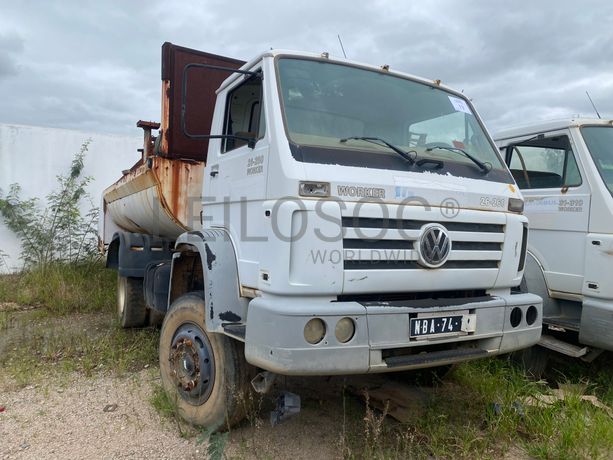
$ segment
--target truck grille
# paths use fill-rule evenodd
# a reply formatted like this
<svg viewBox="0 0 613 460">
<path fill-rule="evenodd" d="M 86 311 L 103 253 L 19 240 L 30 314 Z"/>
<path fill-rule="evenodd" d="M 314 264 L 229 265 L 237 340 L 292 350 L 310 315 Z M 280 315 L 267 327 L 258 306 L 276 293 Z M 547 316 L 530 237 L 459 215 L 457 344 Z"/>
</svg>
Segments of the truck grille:
<svg viewBox="0 0 613 460">
<path fill-rule="evenodd" d="M 418 262 L 418 255 L 415 249 L 415 244 L 424 225 L 435 222 L 430 220 L 408 219 L 391 219 L 364 217 L 342 217 L 343 233 L 343 261 L 345 270 L 407 270 L 424 269 Z M 440 269 L 485 269 L 497 268 L 502 257 L 502 247 L 504 239 L 504 224 L 446 221 L 438 222 L 447 229 L 452 244 L 452 248 L 447 261 Z"/>
</svg>

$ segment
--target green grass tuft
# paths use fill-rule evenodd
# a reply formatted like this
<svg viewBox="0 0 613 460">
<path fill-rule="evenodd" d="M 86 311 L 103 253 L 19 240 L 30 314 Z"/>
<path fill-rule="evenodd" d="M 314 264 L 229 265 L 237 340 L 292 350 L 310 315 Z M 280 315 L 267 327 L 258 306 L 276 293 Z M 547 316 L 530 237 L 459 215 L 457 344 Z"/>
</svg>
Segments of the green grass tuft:
<svg viewBox="0 0 613 460">
<path fill-rule="evenodd" d="M 177 413 L 177 407 L 174 401 L 170 398 L 166 392 L 160 384 L 156 384 L 154 387 L 150 402 L 153 407 L 162 417 L 169 418 L 174 418 Z"/>
<path fill-rule="evenodd" d="M 21 305 L 43 306 L 50 313 L 60 315 L 75 312 L 109 312 L 114 311 L 116 300 L 116 272 L 105 269 L 102 263 L 86 263 L 74 265 L 57 263 L 32 269 L 18 275 L 0 275 L 0 302 L 14 302 Z"/>
</svg>

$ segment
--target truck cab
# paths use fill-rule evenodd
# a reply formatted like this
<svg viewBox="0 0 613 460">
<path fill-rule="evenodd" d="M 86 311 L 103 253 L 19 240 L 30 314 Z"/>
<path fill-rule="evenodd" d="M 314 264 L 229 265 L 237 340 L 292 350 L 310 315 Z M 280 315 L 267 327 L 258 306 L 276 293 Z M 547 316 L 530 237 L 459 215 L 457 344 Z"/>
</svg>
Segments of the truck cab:
<svg viewBox="0 0 613 460">
<path fill-rule="evenodd" d="M 525 275 L 525 289 L 544 297 L 544 333 L 540 345 L 568 355 L 591 360 L 603 350 L 613 350 L 613 287 L 608 279 L 613 271 L 613 120 L 577 118 L 528 125 L 497 132 L 495 138 L 525 199 L 525 212 L 531 226 Z"/>
<path fill-rule="evenodd" d="M 182 83 L 181 124 L 162 119 L 161 138 L 154 143 L 164 146 L 169 134 L 208 142 L 206 151 L 188 161 L 176 155 L 167 165 L 173 146 L 153 153 L 105 192 L 103 238 L 113 268 L 144 287 L 144 302 L 126 302 L 130 295 L 121 296 L 120 314 L 143 308 L 165 315 L 160 339 L 160 364 L 165 388 L 176 395 L 185 419 L 208 426 L 234 421 L 240 411 L 229 387 L 243 389 L 250 369 L 285 375 L 323 375 L 402 371 L 436 367 L 513 351 L 538 343 L 541 334 L 542 300 L 535 295 L 510 291 L 520 284 L 524 271 L 528 226 L 519 189 L 470 101 L 461 93 L 435 82 L 381 67 L 315 54 L 272 49 L 232 71 L 216 90 L 215 105 L 193 105 L 187 81 L 191 72 L 219 72 L 222 66 L 181 64 L 182 78 L 163 87 L 176 89 Z M 210 126 L 191 125 L 185 114 L 211 110 Z M 142 216 L 144 209 L 162 209 L 161 224 Z M 135 195 L 135 184 L 144 173 L 156 176 Z M 198 196 L 188 196 L 186 181 L 202 185 Z M 191 219 L 177 218 L 178 209 L 192 209 Z M 172 179 L 183 195 L 173 194 Z M 172 203 L 190 199 L 188 207 Z M 137 197 L 146 207 L 134 206 Z M 153 252 L 153 240 L 161 249 Z"/>
</svg>

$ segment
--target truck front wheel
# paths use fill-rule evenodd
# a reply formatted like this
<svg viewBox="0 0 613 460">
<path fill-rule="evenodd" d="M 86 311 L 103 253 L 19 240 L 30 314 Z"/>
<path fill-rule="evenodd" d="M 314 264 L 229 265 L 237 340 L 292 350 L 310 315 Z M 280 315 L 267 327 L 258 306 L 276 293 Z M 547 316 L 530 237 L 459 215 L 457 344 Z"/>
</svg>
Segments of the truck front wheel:
<svg viewBox="0 0 613 460">
<path fill-rule="evenodd" d="M 147 322 L 147 312 L 144 301 L 142 279 L 138 278 L 126 277 L 118 275 L 117 299 L 118 315 L 120 323 L 123 328 L 141 327 L 145 326 Z"/>
<path fill-rule="evenodd" d="M 242 344 L 222 334 L 207 332 L 205 326 L 205 306 L 203 298 L 199 294 L 190 293 L 181 297 L 174 302 L 165 316 L 161 331 L 159 354 L 162 384 L 167 394 L 175 404 L 179 415 L 191 424 L 202 426 L 214 431 L 224 431 L 244 419 L 247 403 L 246 395 L 249 390 L 249 367 L 245 360 Z"/>
<path fill-rule="evenodd" d="M 545 373 L 547 369 L 549 358 L 549 351 L 546 349 L 538 345 L 534 345 L 534 346 L 511 353 L 510 357 L 511 361 L 530 376 L 537 379 L 541 379 Z"/>
</svg>

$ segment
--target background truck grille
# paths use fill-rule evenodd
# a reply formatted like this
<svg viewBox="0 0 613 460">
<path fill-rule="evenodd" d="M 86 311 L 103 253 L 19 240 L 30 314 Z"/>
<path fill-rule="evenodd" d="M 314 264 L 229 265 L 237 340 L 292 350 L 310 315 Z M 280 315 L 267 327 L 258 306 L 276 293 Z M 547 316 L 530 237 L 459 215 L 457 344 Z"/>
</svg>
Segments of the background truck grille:
<svg viewBox="0 0 613 460">
<path fill-rule="evenodd" d="M 342 217 L 344 265 L 344 270 L 367 270 L 378 269 L 403 270 L 424 269 L 418 262 L 418 256 L 415 245 L 423 226 L 434 222 L 429 220 L 405 219 L 392 219 L 361 217 Z M 437 222 L 446 228 L 452 243 L 452 249 L 447 262 L 439 269 L 472 269 L 497 268 L 502 256 L 502 247 L 504 240 L 504 225 L 485 223 L 457 222 Z"/>
</svg>

